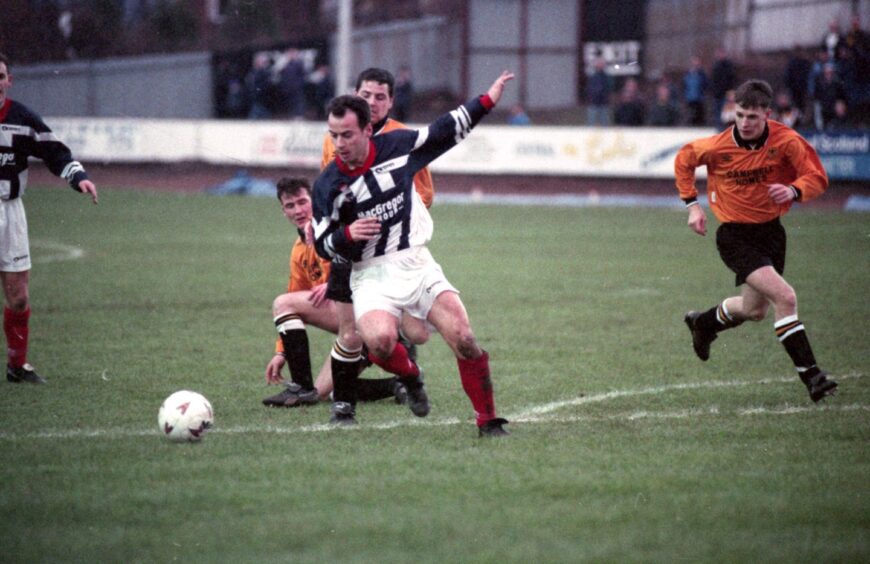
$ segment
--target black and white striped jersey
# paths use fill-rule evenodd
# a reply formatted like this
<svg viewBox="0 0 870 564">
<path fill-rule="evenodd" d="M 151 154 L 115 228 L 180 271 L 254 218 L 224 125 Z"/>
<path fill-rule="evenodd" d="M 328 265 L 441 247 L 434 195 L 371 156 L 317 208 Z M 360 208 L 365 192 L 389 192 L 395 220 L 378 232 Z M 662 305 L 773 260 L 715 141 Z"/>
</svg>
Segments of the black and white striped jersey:
<svg viewBox="0 0 870 564">
<path fill-rule="evenodd" d="M 414 187 L 414 174 L 464 139 L 472 129 L 494 105 L 487 95 L 473 99 L 421 129 L 396 130 L 370 138 L 369 157 L 363 166 L 351 170 L 337 157 L 316 179 L 313 190 L 313 221 L 316 249 L 321 256 L 329 260 L 347 259 L 355 263 L 362 263 L 412 247 L 428 244 L 433 232 L 432 219 Z M 348 239 L 346 227 L 357 219 L 371 216 L 378 217 L 381 224 L 380 236 L 372 240 L 353 242 Z"/>
<path fill-rule="evenodd" d="M 9 200 L 22 196 L 26 188 L 28 175 L 28 157 L 35 157 L 41 159 L 52 173 L 67 180 L 72 188 L 78 190 L 78 183 L 88 178 L 80 162 L 74 160 L 68 147 L 59 140 L 38 115 L 23 104 L 7 99 L 0 109 L 0 199 Z"/>
</svg>

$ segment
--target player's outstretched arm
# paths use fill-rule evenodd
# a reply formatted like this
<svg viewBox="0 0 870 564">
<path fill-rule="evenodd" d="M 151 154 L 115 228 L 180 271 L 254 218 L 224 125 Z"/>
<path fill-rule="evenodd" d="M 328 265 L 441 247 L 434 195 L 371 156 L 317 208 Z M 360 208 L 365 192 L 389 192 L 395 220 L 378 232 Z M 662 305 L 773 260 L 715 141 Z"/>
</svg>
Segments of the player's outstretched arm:
<svg viewBox="0 0 870 564">
<path fill-rule="evenodd" d="M 92 181 L 86 179 L 79 182 L 78 187 L 79 191 L 83 193 L 88 194 L 92 197 L 93 204 L 98 204 L 98 198 L 97 191 L 96 187 Z"/>
<path fill-rule="evenodd" d="M 497 105 L 505 88 L 505 84 L 509 81 L 513 79 L 515 75 L 512 72 L 505 70 L 501 74 L 490 87 L 487 94 L 494 104 Z"/>
</svg>

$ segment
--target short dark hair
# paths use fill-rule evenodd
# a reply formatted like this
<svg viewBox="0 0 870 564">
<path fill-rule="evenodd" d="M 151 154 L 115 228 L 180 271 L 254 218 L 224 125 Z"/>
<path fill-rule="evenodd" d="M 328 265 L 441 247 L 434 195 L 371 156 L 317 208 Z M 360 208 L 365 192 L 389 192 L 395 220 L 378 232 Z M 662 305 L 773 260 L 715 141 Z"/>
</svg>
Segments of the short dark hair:
<svg viewBox="0 0 870 564">
<path fill-rule="evenodd" d="M 387 85 L 390 98 L 394 97 L 393 96 L 395 81 L 394 76 L 387 70 L 380 68 L 373 67 L 365 70 L 360 73 L 357 79 L 355 89 L 358 92 L 363 82 L 367 81 L 371 81 Z"/>
<path fill-rule="evenodd" d="M 370 108 L 367 101 L 360 97 L 355 95 L 342 95 L 332 99 L 327 108 L 327 113 L 336 117 L 341 118 L 345 117 L 347 110 L 352 112 L 356 115 L 360 130 L 370 123 L 371 117 Z"/>
<path fill-rule="evenodd" d="M 311 193 L 311 187 L 309 182 L 306 178 L 300 177 L 283 177 L 277 182 L 276 191 L 277 198 L 280 200 L 284 195 L 293 196 L 302 191 L 305 191 L 310 197 Z"/>
<path fill-rule="evenodd" d="M 773 98 L 773 91 L 769 83 L 763 80 L 753 79 L 745 82 L 735 91 L 735 100 L 736 104 L 744 108 L 770 108 Z"/>
<path fill-rule="evenodd" d="M 9 58 L 4 54 L 5 53 L 0 52 L 0 63 L 2 63 L 6 65 L 7 69 L 8 72 L 10 64 Z"/>
</svg>

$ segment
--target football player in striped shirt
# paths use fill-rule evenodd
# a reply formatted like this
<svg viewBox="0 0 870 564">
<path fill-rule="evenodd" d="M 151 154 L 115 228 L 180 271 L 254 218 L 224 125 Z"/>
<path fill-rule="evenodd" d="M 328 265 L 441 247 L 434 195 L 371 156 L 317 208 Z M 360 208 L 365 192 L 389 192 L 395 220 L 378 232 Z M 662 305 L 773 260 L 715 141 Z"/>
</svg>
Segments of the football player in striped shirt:
<svg viewBox="0 0 870 564">
<path fill-rule="evenodd" d="M 80 163 L 74 160 L 68 147 L 58 140 L 39 115 L 24 105 L 10 99 L 7 95 L 12 82 L 8 58 L 0 52 L 0 280 L 3 286 L 5 303 L 3 315 L 3 327 L 6 338 L 8 355 L 6 375 L 9 382 L 46 383 L 27 361 L 30 313 L 29 290 L 29 276 L 32 264 L 30 254 L 27 222 L 22 197 L 26 189 L 28 176 L 28 158 L 33 157 L 41 159 L 52 173 L 66 180 L 74 190 L 87 194 L 97 203 L 97 190 Z"/>
<path fill-rule="evenodd" d="M 410 316 L 403 316 L 400 340 L 389 357 L 383 358 L 364 351 L 363 342 L 357 331 L 353 308 L 352 290 L 350 286 L 351 264 L 339 257 L 332 265 L 325 296 L 334 302 L 338 321 L 338 333 L 331 355 L 331 372 L 333 378 L 349 380 L 353 378 L 359 364 L 374 363 L 386 371 L 407 378 L 420 378 L 420 368 L 416 362 L 416 345 L 428 341 L 429 331 L 424 324 Z M 389 71 L 379 68 L 367 68 L 359 74 L 356 81 L 356 95 L 368 102 L 373 136 L 399 129 L 406 129 L 405 125 L 388 116 L 393 105 L 395 79 Z M 435 194 L 429 169 L 425 166 L 414 175 L 413 182 L 414 189 L 428 209 Z M 428 398 L 421 389 L 409 405 L 415 416 L 424 417 L 429 413 Z M 331 137 L 326 135 L 323 143 L 321 171 L 335 160 L 336 149 Z M 359 389 L 360 400 L 364 390 Z"/>
<path fill-rule="evenodd" d="M 432 219 L 414 187 L 413 178 L 416 172 L 467 137 L 471 130 L 497 103 L 513 74 L 506 71 L 497 78 L 485 95 L 473 99 L 420 130 L 398 130 L 373 137 L 369 105 L 358 96 L 338 96 L 328 106 L 328 129 L 336 148 L 336 159 L 318 176 L 314 186 L 314 223 L 315 247 L 320 255 L 333 261 L 338 257 L 352 262 L 351 288 L 358 331 L 370 352 L 383 359 L 390 358 L 396 345 L 402 315 L 408 315 L 429 322 L 437 329 L 456 356 L 462 385 L 475 411 L 480 436 L 506 435 L 505 420 L 496 416 L 488 355 L 475 340 L 464 304 L 427 249 L 433 230 Z M 333 420 L 354 419 L 354 381 L 342 381 L 334 375 Z M 422 402 L 423 385 L 418 376 L 410 375 L 404 380 L 410 407 Z"/>
<path fill-rule="evenodd" d="M 273 319 L 279 335 L 274 356 L 267 365 L 265 375 L 268 384 L 283 383 L 282 372 L 284 365 L 288 366 L 291 380 L 284 390 L 263 400 L 263 405 L 275 407 L 294 407 L 317 404 L 321 399 L 328 399 L 333 389 L 331 358 L 323 365 L 315 382 L 312 377 L 309 343 L 306 327 L 310 325 L 336 334 L 339 328 L 338 304 L 326 296 L 326 288 L 331 264 L 317 255 L 312 244 L 306 241 L 305 232 L 312 218 L 311 188 L 307 179 L 299 177 L 284 177 L 277 182 L 276 193 L 284 215 L 297 229 L 298 237 L 293 246 L 290 258 L 290 275 L 286 293 L 279 295 L 273 302 Z M 358 379 L 358 394 L 361 401 L 372 401 L 392 397 L 399 403 L 404 403 L 406 392 L 403 386 L 393 378 Z M 355 369 L 360 370 L 360 365 L 355 365 Z"/>
<path fill-rule="evenodd" d="M 736 93 L 736 123 L 719 134 L 694 141 L 680 148 L 675 161 L 676 186 L 688 209 L 688 227 L 699 235 L 706 235 L 706 214 L 697 200 L 698 191 L 695 186 L 695 168 L 707 166 L 707 193 L 711 209 L 720 223 L 716 233 L 716 243 L 721 259 L 736 275 L 736 285 L 741 287 L 740 293 L 703 312 L 689 311 L 684 319 L 691 333 L 695 354 L 705 362 L 709 357 L 711 344 L 720 332 L 737 326 L 746 321 L 762 321 L 773 305 L 775 334 L 792 360 L 814 403 L 834 393 L 838 385 L 817 364 L 804 325 L 798 317 L 796 292 L 783 277 L 786 251 L 786 234 L 780 220 L 794 202 L 805 202 L 820 196 L 828 185 L 827 175 L 813 147 L 794 130 L 769 118 L 773 93 L 768 83 L 751 79 L 739 87 Z"/>
</svg>

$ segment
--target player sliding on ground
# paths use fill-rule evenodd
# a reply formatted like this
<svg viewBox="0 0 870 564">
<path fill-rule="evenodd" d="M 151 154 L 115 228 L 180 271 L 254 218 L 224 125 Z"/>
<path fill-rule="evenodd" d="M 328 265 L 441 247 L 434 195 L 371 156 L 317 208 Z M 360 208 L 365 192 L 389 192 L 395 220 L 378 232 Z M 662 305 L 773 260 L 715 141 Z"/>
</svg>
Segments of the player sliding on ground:
<svg viewBox="0 0 870 564">
<path fill-rule="evenodd" d="M 480 436 L 506 435 L 505 420 L 496 416 L 488 354 L 477 344 L 463 303 L 426 247 L 433 231 L 432 219 L 413 187 L 413 174 L 468 136 L 471 130 L 500 100 L 505 84 L 515 75 L 504 71 L 481 98 L 474 98 L 421 130 L 394 131 L 373 137 L 368 103 L 356 96 L 338 96 L 328 106 L 328 129 L 336 149 L 336 160 L 319 175 L 314 185 L 314 230 L 318 254 L 331 260 L 348 260 L 353 264 L 351 282 L 357 327 L 370 353 L 389 360 L 408 391 L 409 408 L 418 416 L 429 414 L 428 400 L 418 368 L 412 361 L 395 355 L 401 316 L 405 314 L 430 322 L 441 334 L 457 358 L 462 385 L 475 410 Z M 355 374 L 345 378 L 333 373 L 334 384 L 333 423 L 355 422 Z"/>
<path fill-rule="evenodd" d="M 705 312 L 688 312 L 684 319 L 691 333 L 695 352 L 700 359 L 706 361 L 718 332 L 735 327 L 746 321 L 764 320 L 771 304 L 775 311 L 774 332 L 791 358 L 814 403 L 836 391 L 837 383 L 818 367 L 803 324 L 798 318 L 796 293 L 783 277 L 786 249 L 786 234 L 779 218 L 789 210 L 793 202 L 806 202 L 821 195 L 828 185 L 827 175 L 814 149 L 796 132 L 783 124 L 770 120 L 772 93 L 771 87 L 765 81 L 749 80 L 736 91 L 736 124 L 719 134 L 689 143 L 680 150 L 675 161 L 676 186 L 689 211 L 688 226 L 702 236 L 706 234 L 706 215 L 696 198 L 695 168 L 706 165 L 708 174 L 707 191 L 711 209 L 721 224 L 716 232 L 716 244 L 723 262 L 736 274 L 736 285 L 743 286 L 740 295 L 728 298 Z"/>
</svg>

